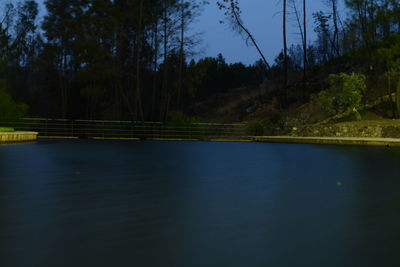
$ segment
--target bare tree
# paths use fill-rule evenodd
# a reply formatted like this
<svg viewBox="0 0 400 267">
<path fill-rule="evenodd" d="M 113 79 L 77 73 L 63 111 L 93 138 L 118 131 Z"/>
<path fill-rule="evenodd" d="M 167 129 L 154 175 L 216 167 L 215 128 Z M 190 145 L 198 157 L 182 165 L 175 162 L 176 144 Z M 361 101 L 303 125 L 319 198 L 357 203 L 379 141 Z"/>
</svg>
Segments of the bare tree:
<svg viewBox="0 0 400 267">
<path fill-rule="evenodd" d="M 245 36 L 246 42 L 251 41 L 251 42 L 257 50 L 268 70 L 270 70 L 270 66 L 251 32 L 245 27 L 243 22 L 240 16 L 241 12 L 239 5 L 238 0 L 218 0 L 217 4 L 220 10 L 224 10 L 225 14 L 234 30 L 236 30 L 240 34 Z"/>
<path fill-rule="evenodd" d="M 325 0 L 327 1 L 326 3 L 330 6 L 331 10 L 331 15 L 333 23 L 333 29 L 332 50 L 337 55 L 335 56 L 340 56 L 339 36 L 339 21 L 338 4 L 338 0 Z"/>
<path fill-rule="evenodd" d="M 177 108 L 180 109 L 181 100 L 181 96 L 183 88 L 184 82 L 183 78 L 184 76 L 184 67 L 186 58 L 190 52 L 190 46 L 195 43 L 196 37 L 192 36 L 187 36 L 187 31 L 190 24 L 200 15 L 202 10 L 202 6 L 209 4 L 209 2 L 204 0 L 180 0 L 178 5 L 179 35 L 179 70 L 178 74 L 177 95 Z"/>
<path fill-rule="evenodd" d="M 292 9 L 293 9 L 297 24 L 298 24 L 299 32 L 301 37 L 303 52 L 303 81 L 302 96 L 303 100 L 305 98 L 305 94 L 307 82 L 307 15 L 306 0 L 303 0 L 303 21 L 301 21 L 300 13 L 299 12 L 297 6 L 296 0 L 291 0 Z"/>
</svg>

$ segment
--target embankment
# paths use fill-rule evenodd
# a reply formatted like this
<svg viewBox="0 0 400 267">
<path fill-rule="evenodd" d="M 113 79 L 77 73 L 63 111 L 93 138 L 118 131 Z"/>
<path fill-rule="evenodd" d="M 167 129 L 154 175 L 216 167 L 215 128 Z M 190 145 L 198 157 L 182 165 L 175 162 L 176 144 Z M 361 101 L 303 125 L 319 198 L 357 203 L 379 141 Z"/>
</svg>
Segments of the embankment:
<svg viewBox="0 0 400 267">
<path fill-rule="evenodd" d="M 371 121 L 366 121 L 346 122 L 333 124 L 320 124 L 307 126 L 297 130 L 293 131 L 292 136 L 307 137 L 340 137 L 363 138 L 400 138 L 400 120 L 375 120 Z"/>
<path fill-rule="evenodd" d="M 343 137 L 313 137 L 279 136 L 264 136 L 262 137 L 252 137 L 252 141 L 258 142 L 275 143 L 301 144 L 339 145 L 364 146 L 371 146 L 394 147 L 400 147 L 400 139 L 396 138 L 381 138 Z"/>
</svg>

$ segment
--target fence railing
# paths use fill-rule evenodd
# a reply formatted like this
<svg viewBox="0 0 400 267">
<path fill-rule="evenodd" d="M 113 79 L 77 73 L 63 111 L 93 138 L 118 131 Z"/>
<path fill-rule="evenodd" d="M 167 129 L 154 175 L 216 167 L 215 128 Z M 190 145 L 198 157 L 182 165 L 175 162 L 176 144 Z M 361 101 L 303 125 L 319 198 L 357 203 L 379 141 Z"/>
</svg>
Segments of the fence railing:
<svg viewBox="0 0 400 267">
<path fill-rule="evenodd" d="M 198 140 L 221 139 L 235 139 L 239 138 L 243 139 L 245 136 L 245 124 L 228 124 L 206 123 L 181 124 L 173 123 L 151 122 L 125 121 L 77 120 L 51 119 L 35 118 L 27 118 L 16 121 L 0 121 L 0 125 L 7 127 L 13 127 L 17 130 L 22 131 L 37 131 L 40 137 L 69 137 L 92 138 L 119 138 L 148 139 L 193 139 Z"/>
</svg>

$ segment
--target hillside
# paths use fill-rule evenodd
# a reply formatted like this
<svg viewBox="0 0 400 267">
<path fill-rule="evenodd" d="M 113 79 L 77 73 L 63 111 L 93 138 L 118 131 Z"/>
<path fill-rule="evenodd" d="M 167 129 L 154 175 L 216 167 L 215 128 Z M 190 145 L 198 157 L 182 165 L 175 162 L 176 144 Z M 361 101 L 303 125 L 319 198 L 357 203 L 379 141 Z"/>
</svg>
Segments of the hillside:
<svg viewBox="0 0 400 267">
<path fill-rule="evenodd" d="M 395 104 L 395 91 L 398 83 L 397 78 L 389 80 L 386 66 L 381 60 L 373 55 L 378 55 L 380 51 L 391 48 L 395 45 L 392 41 L 400 42 L 398 35 L 396 38 L 380 42 L 368 50 L 363 48 L 351 54 L 343 56 L 313 67 L 308 70 L 306 91 L 302 93 L 302 77 L 300 72 L 292 72 L 289 76 L 289 82 L 287 104 L 282 104 L 282 77 L 267 79 L 261 84 L 229 90 L 227 93 L 214 94 L 206 99 L 191 106 L 188 113 L 206 121 L 223 122 L 259 122 L 265 127 L 265 134 L 290 134 L 293 128 L 306 128 L 316 124 L 320 125 L 329 125 L 346 121 L 346 125 L 354 123 L 359 126 L 365 127 L 391 124 L 392 120 L 398 117 L 398 112 L 394 110 Z M 318 94 L 329 87 L 329 75 L 339 73 L 356 73 L 364 75 L 366 88 L 359 105 L 360 116 L 356 118 L 350 115 L 342 115 L 340 119 L 334 118 L 341 114 L 333 114 L 326 111 L 319 102 Z M 389 93 L 394 96 L 390 102 Z M 399 124 L 395 121 L 394 126 Z"/>
</svg>

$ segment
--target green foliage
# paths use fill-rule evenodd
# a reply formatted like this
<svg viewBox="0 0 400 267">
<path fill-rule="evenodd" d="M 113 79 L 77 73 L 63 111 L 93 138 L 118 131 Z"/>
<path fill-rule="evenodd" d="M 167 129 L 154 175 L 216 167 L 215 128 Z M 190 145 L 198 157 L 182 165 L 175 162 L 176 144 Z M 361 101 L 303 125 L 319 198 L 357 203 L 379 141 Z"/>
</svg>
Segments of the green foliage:
<svg viewBox="0 0 400 267">
<path fill-rule="evenodd" d="M 28 108 L 27 104 L 19 103 L 14 102 L 10 95 L 6 91 L 2 85 L 0 83 L 0 120 L 3 120 L 18 119 L 23 117 L 27 114 Z"/>
<path fill-rule="evenodd" d="M 398 35 L 390 39 L 390 43 L 389 47 L 385 48 L 378 49 L 376 54 L 375 57 L 379 59 L 379 60 L 383 62 L 387 70 L 387 73 L 388 77 L 393 78 L 398 78 L 399 75 L 400 77 L 400 35 Z"/>
<path fill-rule="evenodd" d="M 400 80 L 399 80 L 397 85 L 396 92 L 396 105 L 398 113 L 400 114 Z"/>
<path fill-rule="evenodd" d="M 395 91 L 396 91 L 396 95 L 397 117 L 400 113 L 400 34 L 390 39 L 390 45 L 386 48 L 382 48 L 377 50 L 376 56 L 384 65 L 386 69 L 387 87 L 388 94 L 391 95 Z M 395 117 L 395 106 L 391 103 L 393 117 Z M 392 87 L 396 86 L 396 83 L 398 83 L 397 88 L 395 89 Z"/>
<path fill-rule="evenodd" d="M 277 124 L 282 120 L 282 116 L 280 112 L 276 111 L 272 111 L 269 116 L 269 121 L 273 124 Z"/>
<path fill-rule="evenodd" d="M 263 136 L 265 132 L 265 129 L 262 123 L 258 121 L 252 121 L 254 122 L 249 122 L 246 126 L 246 134 L 250 135 L 251 136 Z"/>
<path fill-rule="evenodd" d="M 16 131 L 12 128 L 4 127 L 0 127 L 0 132 L 13 132 Z"/>
<path fill-rule="evenodd" d="M 171 111 L 169 114 L 169 118 L 171 122 L 175 124 L 186 125 L 190 124 L 199 123 L 199 122 L 198 118 L 188 116 L 181 111 Z"/>
<path fill-rule="evenodd" d="M 169 110 L 181 110 L 201 113 L 219 101 L 219 97 L 243 92 L 232 89 L 256 87 L 267 76 L 272 78 L 266 81 L 265 101 L 269 101 L 282 93 L 270 91 L 281 79 L 284 60 L 283 53 L 279 54 L 273 68 L 268 71 L 267 63 L 261 60 L 250 66 L 239 63 L 230 64 L 220 54 L 215 58 L 205 58 L 198 61 L 187 62 L 197 51 L 198 36 L 190 34 L 191 24 L 200 12 L 205 1 L 193 0 L 72 1 L 68 0 L 44 0 L 46 11 L 38 14 L 38 0 L 17 0 L 1 5 L 4 10 L 0 11 L 0 69 L 3 64 L 4 70 L 0 78 L 7 78 L 7 88 L 18 99 L 23 99 L 32 107 L 32 113 L 49 117 L 101 118 L 126 120 L 139 118 L 142 111 L 146 120 L 164 120 Z M 304 58 L 302 43 L 289 49 L 288 68 L 290 76 L 289 99 L 306 100 L 309 92 L 318 90 L 319 79 L 327 73 L 336 73 L 348 67 L 370 65 L 372 51 L 385 42 L 385 49 L 379 51 L 378 60 L 381 64 L 375 68 L 379 76 L 384 62 L 391 93 L 395 91 L 394 87 L 399 76 L 400 42 L 393 37 L 399 32 L 400 4 L 399 0 L 345 0 L 346 11 L 349 15 L 340 20 L 334 9 L 308 15 L 309 22 L 314 17 L 315 42 L 308 42 L 306 53 L 306 66 L 302 66 Z M 360 99 L 360 93 L 350 86 L 342 86 L 340 94 L 331 89 L 320 93 L 320 103 L 333 113 L 356 106 Z M 246 22 L 240 20 L 239 0 L 218 0 L 219 6 L 235 25 Z M 298 91 L 299 72 L 303 67 L 307 68 L 305 95 L 300 98 Z M 189 123 L 197 120 L 173 111 L 169 119 L 179 123 Z M 265 124 L 277 125 L 283 121 L 279 114 L 272 114 L 265 119 Z M 240 31 L 251 44 L 251 39 L 243 26 Z M 339 3 L 331 0 L 329 10 Z M 362 63 L 358 59 L 358 54 L 364 55 Z M 332 60 L 340 55 L 345 56 L 336 59 L 344 64 Z M 356 63 L 346 58 L 354 59 L 357 54 Z M 339 25 L 341 29 L 335 29 L 335 24 Z"/>
<path fill-rule="evenodd" d="M 321 106 L 326 110 L 331 112 L 332 111 L 334 110 L 334 106 L 333 101 L 335 98 L 335 96 L 328 90 L 323 90 L 325 91 L 321 91 L 318 96 L 318 101 Z"/>
<path fill-rule="evenodd" d="M 197 76 L 196 90 L 196 94 L 198 97 L 203 99 L 215 93 L 225 93 L 232 89 L 239 88 L 246 85 L 261 83 L 265 78 L 266 68 L 262 61 L 258 61 L 254 65 L 246 66 L 241 63 L 235 63 L 227 64 L 221 53 L 215 58 L 211 57 L 207 57 L 190 66 L 192 76 Z"/>
<path fill-rule="evenodd" d="M 329 89 L 320 92 L 318 97 L 318 101 L 322 107 L 331 113 L 335 114 L 352 110 L 356 111 L 362 99 L 364 92 L 366 88 L 365 82 L 366 78 L 363 74 L 358 74 L 354 73 L 350 74 L 342 73 L 337 75 L 331 74 L 329 77 Z"/>
<path fill-rule="evenodd" d="M 181 111 L 172 111 L 170 112 L 169 113 L 169 119 L 170 119 L 169 123 L 173 126 L 177 126 L 174 133 L 182 138 L 187 138 L 191 139 L 194 138 L 198 138 L 203 139 L 205 136 L 205 130 L 206 130 L 205 126 L 199 123 L 200 122 L 198 118 L 188 116 Z"/>
</svg>

